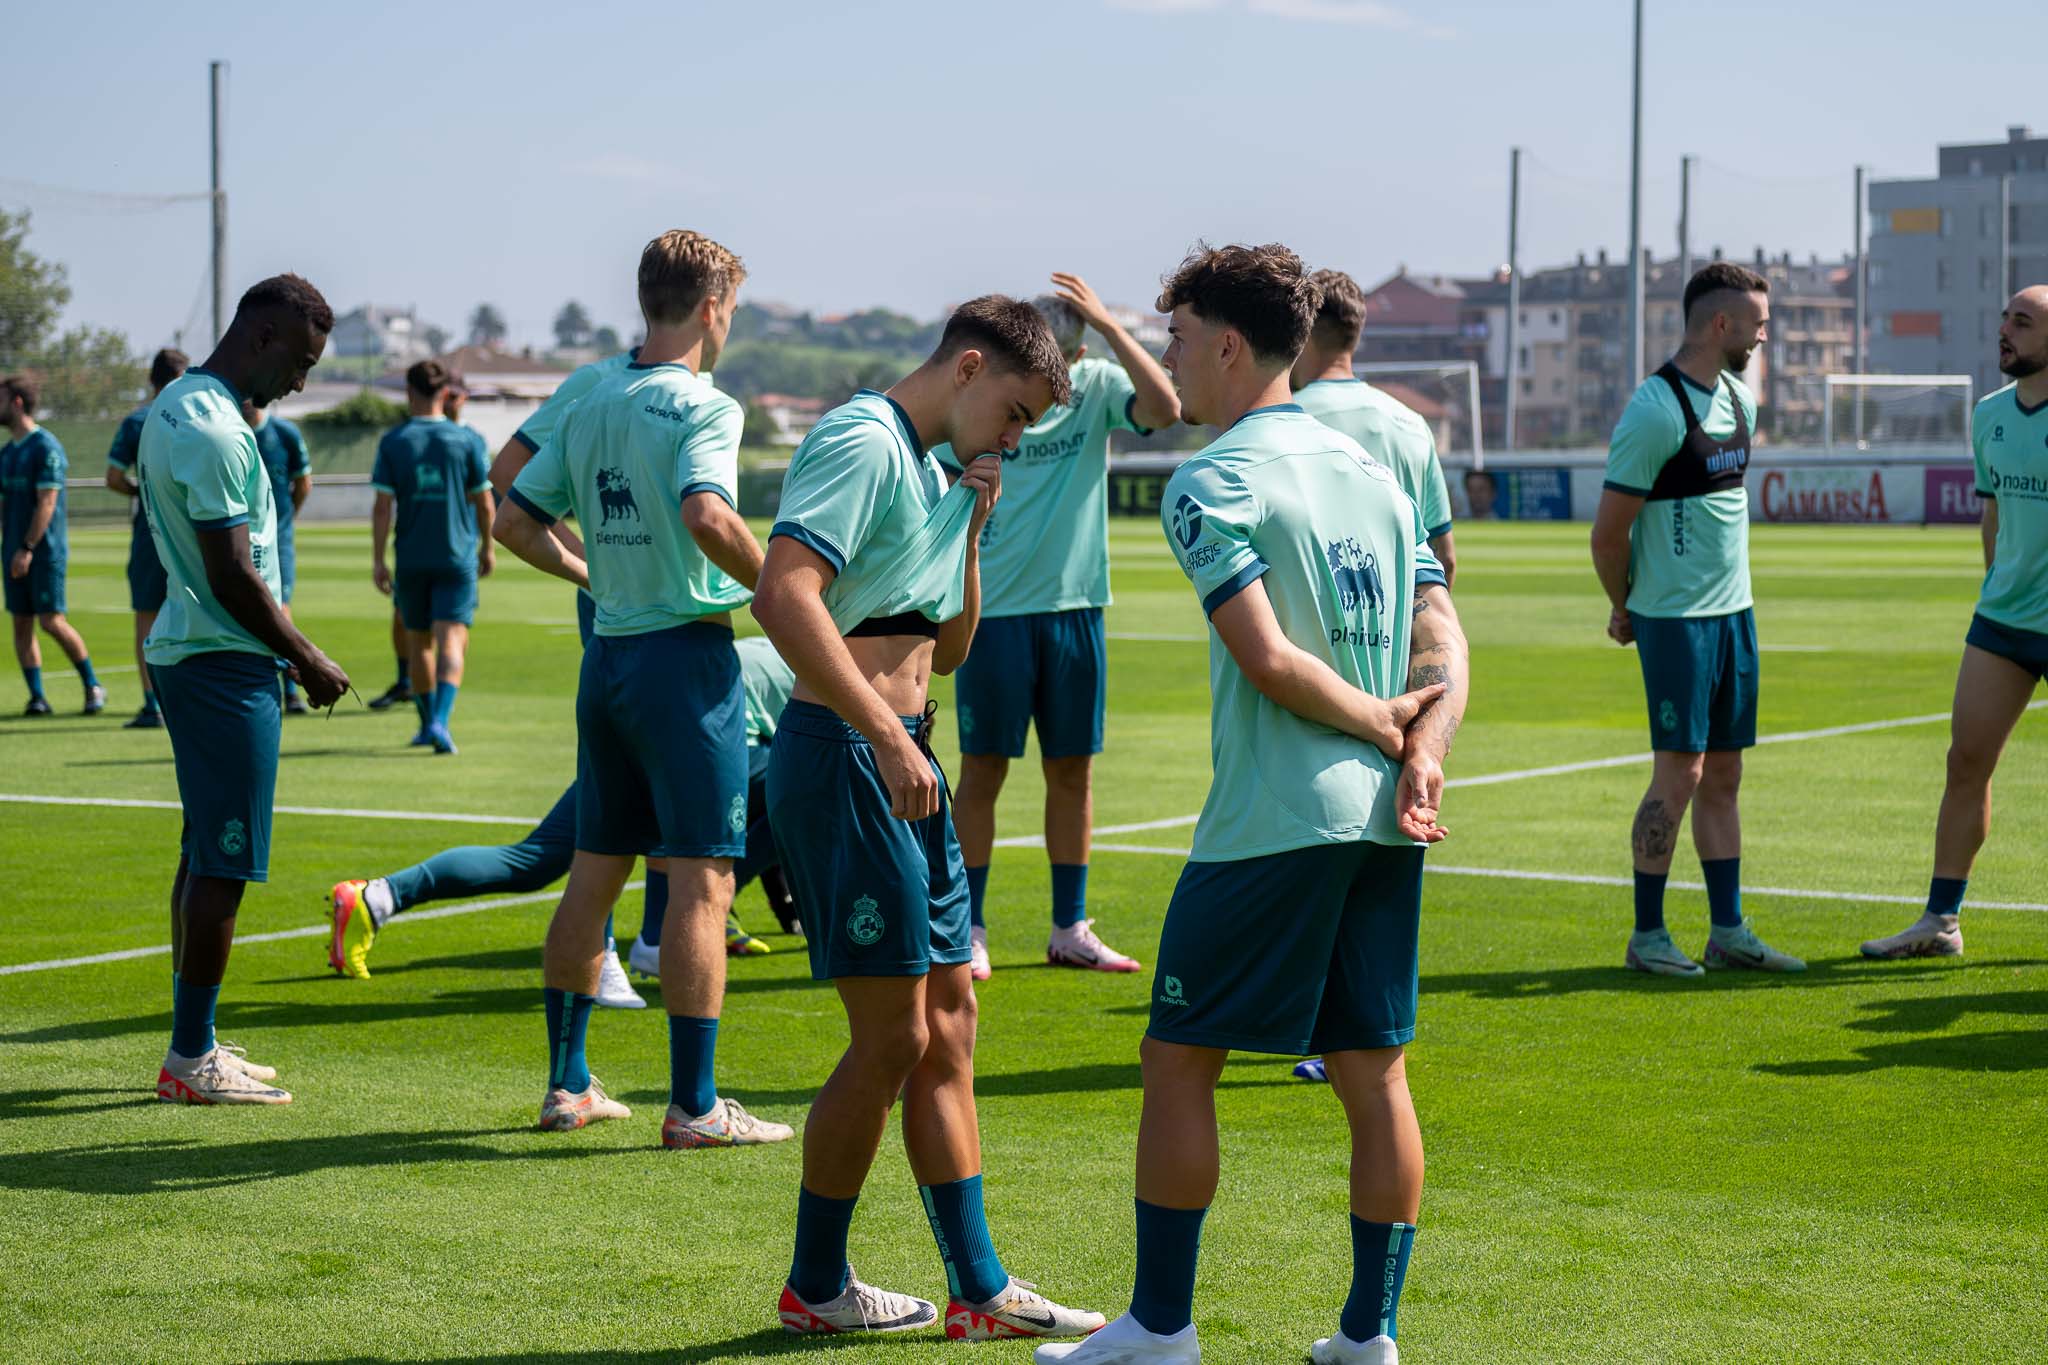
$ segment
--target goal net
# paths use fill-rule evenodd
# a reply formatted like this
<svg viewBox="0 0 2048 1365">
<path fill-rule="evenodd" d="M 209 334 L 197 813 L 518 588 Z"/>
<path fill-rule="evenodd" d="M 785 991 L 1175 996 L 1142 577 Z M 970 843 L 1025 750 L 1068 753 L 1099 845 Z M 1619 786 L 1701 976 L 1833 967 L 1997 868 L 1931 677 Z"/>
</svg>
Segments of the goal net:
<svg viewBox="0 0 2048 1365">
<path fill-rule="evenodd" d="M 1830 374 L 1824 378 L 1824 444 L 1831 449 L 1864 450 L 1887 447 L 1929 445 L 1968 447 L 1970 416 L 1974 403 L 1974 379 L 1967 375 L 1866 375 Z"/>
<path fill-rule="evenodd" d="M 1450 362 L 1376 362 L 1355 365 L 1355 375 L 1401 401 L 1422 416 L 1434 432 L 1439 455 L 1483 465 L 1484 456 L 1481 432 L 1479 372 L 1477 364 L 1470 361 Z"/>
</svg>

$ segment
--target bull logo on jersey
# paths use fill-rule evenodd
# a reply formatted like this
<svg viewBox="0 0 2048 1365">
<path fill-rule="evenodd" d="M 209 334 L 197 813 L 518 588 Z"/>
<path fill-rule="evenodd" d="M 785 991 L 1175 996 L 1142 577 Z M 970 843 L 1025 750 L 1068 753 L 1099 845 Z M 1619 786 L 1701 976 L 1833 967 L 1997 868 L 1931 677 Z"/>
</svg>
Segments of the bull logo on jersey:
<svg viewBox="0 0 2048 1365">
<path fill-rule="evenodd" d="M 878 904 L 871 896 L 863 895 L 855 901 L 853 912 L 849 918 L 846 927 L 849 938 L 859 946 L 869 946 L 877 942 L 882 936 L 885 926 L 883 917 L 879 913 Z"/>
<path fill-rule="evenodd" d="M 1355 538 L 1346 537 L 1324 547 L 1326 560 L 1336 587 L 1341 608 L 1348 612 L 1367 606 L 1375 613 L 1385 612 L 1385 592 L 1376 557 Z"/>
<path fill-rule="evenodd" d="M 1183 494 L 1179 499 L 1171 515 L 1171 528 L 1176 539 L 1183 549 L 1191 548 L 1201 534 L 1203 519 L 1202 509 L 1190 495 Z"/>
<path fill-rule="evenodd" d="M 621 468 L 601 468 L 597 471 L 596 482 L 602 511 L 600 524 L 608 524 L 615 520 L 622 521 L 629 519 L 638 522 L 642 519 L 627 476 Z"/>
</svg>

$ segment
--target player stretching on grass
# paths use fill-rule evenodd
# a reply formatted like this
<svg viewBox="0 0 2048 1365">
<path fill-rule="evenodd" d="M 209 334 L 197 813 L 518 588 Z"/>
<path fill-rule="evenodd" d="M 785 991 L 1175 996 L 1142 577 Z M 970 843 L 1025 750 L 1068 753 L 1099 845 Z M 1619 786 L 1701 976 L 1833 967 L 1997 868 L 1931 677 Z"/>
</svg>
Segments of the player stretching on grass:
<svg viewBox="0 0 2048 1365">
<path fill-rule="evenodd" d="M 245 885 L 266 880 L 281 721 L 278 661 L 283 660 L 315 706 L 330 706 L 349 685 L 346 676 L 283 615 L 275 548 L 276 516 L 270 479 L 239 408 L 244 396 L 261 406 L 300 389 L 324 349 L 334 316 L 318 290 L 298 276 L 282 275 L 260 282 L 243 296 L 226 334 L 206 362 L 170 383 L 154 402 L 142 433 L 138 466 L 147 519 L 168 578 L 168 594 L 144 648 L 169 730 L 184 820 L 179 863 L 172 888 L 173 1010 L 171 1040 L 158 1077 L 159 1099 L 200 1103 L 288 1103 L 292 1096 L 271 1084 L 275 1073 L 215 1044 L 214 1017 Z"/>
<path fill-rule="evenodd" d="M 165 600 L 166 578 L 151 536 L 142 503 L 138 499 L 134 505 L 127 573 L 134 623 L 135 654 L 143 695 L 141 709 L 123 728 L 162 728 L 161 713 L 143 653 L 144 640 Z M 181 351 L 165 347 L 154 356 L 149 374 L 153 398 L 123 419 L 110 446 L 105 481 L 110 490 L 125 497 L 136 497 L 140 491 L 134 477 L 142 429 L 155 396 L 188 368 L 189 358 Z"/>
<path fill-rule="evenodd" d="M 1402 1058 L 1415 1027 L 1418 931 L 1424 846 L 1445 836 L 1436 823 L 1446 755 L 1467 701 L 1466 645 L 1419 513 L 1384 466 L 1290 401 L 1289 372 L 1315 317 L 1319 294 L 1292 251 L 1272 245 L 1195 250 L 1167 280 L 1158 306 L 1173 315 L 1166 358 L 1188 421 L 1221 427 L 1222 435 L 1173 474 L 1161 505 L 1166 537 L 1211 621 L 1212 783 L 1162 931 L 1150 1024 L 1142 1047 L 1144 1098 L 1137 1153 L 1137 1269 L 1130 1311 L 1082 1344 L 1039 1347 L 1035 1359 L 1093 1365 L 1201 1360 L 1192 1311 L 1200 1230 L 1220 1178 L 1215 1089 L 1230 1049 L 1324 1057 L 1351 1130 L 1350 1198 L 1354 1275 L 1337 1334 L 1313 1344 L 1315 1362 L 1395 1362 L 1395 1316 L 1419 1212 L 1424 1158 Z"/>
<path fill-rule="evenodd" d="M 661 1142 L 674 1149 L 785 1141 L 793 1130 L 755 1118 L 716 1090 L 713 1064 L 726 971 L 720 929 L 733 897 L 732 860 L 744 854 L 747 818 L 744 692 L 729 613 L 750 598 L 762 551 L 735 508 L 741 408 L 695 373 L 715 361 L 730 327 L 745 269 L 733 252 L 696 232 L 672 231 L 647 244 L 638 286 L 648 331 L 637 361 L 599 384 L 573 406 L 512 486 L 499 533 L 508 548 L 537 567 L 589 588 L 596 603 L 596 632 L 585 651 L 578 691 L 577 849 L 544 952 L 551 1069 L 539 1126 L 560 1131 L 630 1114 L 592 1078 L 583 1051 L 604 945 L 601 930 L 638 854 L 646 851 L 669 860 L 670 912 L 662 936 L 662 992 L 669 1016 L 672 1094 Z M 548 527 L 572 511 L 586 534 L 587 563 L 566 551 Z"/>
<path fill-rule="evenodd" d="M 53 714 L 42 688 L 40 647 L 35 632 L 37 624 L 54 639 L 78 671 L 84 690 L 84 715 L 99 714 L 107 697 L 98 681 L 82 637 L 65 617 L 68 546 L 64 488 L 67 459 L 62 445 L 33 419 L 40 393 L 34 381 L 23 374 L 0 379 L 0 417 L 10 438 L 0 449 L 0 563 L 6 609 L 12 618 L 14 650 L 30 695 L 24 714 L 33 717 Z"/>
<path fill-rule="evenodd" d="M 983 910 L 995 832 L 995 806 L 1012 760 L 1023 757 L 1027 733 L 1035 724 L 1045 778 L 1044 833 L 1051 868 L 1053 925 L 1045 955 L 1053 965 L 1135 973 L 1141 964 L 1101 942 L 1087 913 L 1086 890 L 1092 817 L 1092 761 L 1103 748 L 1107 664 L 1102 611 L 1111 601 L 1107 533 L 1108 437 L 1113 429 L 1146 433 L 1178 421 L 1178 402 L 1159 364 L 1108 313 L 1092 289 L 1076 275 L 1054 274 L 1058 293 L 1035 300 L 1068 364 L 1071 397 L 1026 429 L 1015 450 L 1003 451 L 1005 499 L 981 530 L 979 545 L 985 590 L 975 647 L 955 679 L 962 769 L 954 804 L 970 896 L 974 980 L 987 980 L 991 972 Z M 1119 362 L 1083 358 L 1086 325 L 1105 335 Z M 960 467 L 949 447 L 932 453 L 952 470 Z"/>
<path fill-rule="evenodd" d="M 373 580 L 379 591 L 393 596 L 406 628 L 411 665 L 411 685 L 421 727 L 411 744 L 432 746 L 438 755 L 458 752 L 448 726 L 463 675 L 469 631 L 477 602 L 477 580 L 493 571 L 494 552 L 491 534 L 494 513 L 485 446 L 477 432 L 449 421 L 442 410 L 449 372 L 437 361 L 425 360 L 411 366 L 406 375 L 410 418 L 381 439 L 371 479 L 376 492 L 372 515 Z M 385 562 L 386 543 L 396 503 L 397 575 L 394 579 Z"/>
<path fill-rule="evenodd" d="M 1987 573 L 1968 633 L 1955 692 L 1946 783 L 1936 823 L 1934 866 L 1927 905 L 1920 919 L 1897 934 L 1861 944 L 1863 955 L 1876 958 L 1961 955 L 1964 948 L 1958 918 L 1972 864 L 1989 831 L 1991 779 L 2005 744 L 2048 669 L 2048 286 L 2033 286 L 2015 294 L 2004 311 L 1998 336 L 1999 369 L 2015 381 L 1977 403 L 1972 420 L 1976 489 L 1983 502 L 1982 540 Z"/>
<path fill-rule="evenodd" d="M 273 501 L 278 517 L 278 556 L 283 610 L 289 620 L 295 584 L 295 527 L 297 514 L 311 491 L 310 456 L 301 431 L 294 422 L 267 412 L 245 397 L 241 413 L 254 434 L 261 457 L 272 483 Z M 309 710 L 291 678 L 284 682 L 284 709 L 287 714 L 306 714 Z"/>
<path fill-rule="evenodd" d="M 1444 570 L 1447 587 L 1455 582 L 1455 552 L 1448 490 L 1431 429 L 1422 417 L 1389 394 L 1355 377 L 1354 358 L 1366 322 L 1365 292 L 1344 272 L 1325 268 L 1310 277 L 1322 293 L 1322 302 L 1310 335 L 1289 376 L 1296 402 L 1314 417 L 1349 436 L 1395 476 L 1396 482 L 1417 506 L 1428 531 L 1431 550 Z"/>
<path fill-rule="evenodd" d="M 790 1332 L 902 1331 L 936 1322 L 933 1303 L 863 1284 L 846 1259 L 850 1220 L 896 1101 L 902 1099 L 904 1144 L 948 1275 L 947 1335 L 972 1339 L 1080 1334 L 1101 1325 L 1102 1317 L 1057 1306 L 1005 1272 L 985 1222 L 972 1070 L 976 1009 L 970 966 L 968 894 L 944 780 L 930 751 L 929 677 L 958 669 L 976 633 L 980 594 L 975 540 L 997 499 L 1001 461 L 982 457 L 1014 446 L 1027 425 L 1070 394 L 1067 365 L 1043 319 L 1028 303 L 986 295 L 954 311 L 931 358 L 885 394 L 864 390 L 825 416 L 793 455 L 753 610 L 795 673 L 798 685 L 778 728 L 768 773 L 769 817 L 784 836 L 785 872 L 804 914 L 813 977 L 834 982 L 849 1021 L 850 1045 L 814 1102 L 806 1126 L 793 1262 L 778 1308 Z M 929 446 L 948 442 L 969 466 L 950 494 Z"/>
<path fill-rule="evenodd" d="M 1664 893 L 1681 820 L 1691 805 L 1693 838 L 1707 886 L 1711 921 L 1704 966 L 1797 972 L 1806 964 L 1765 944 L 1744 921 L 1741 904 L 1739 791 L 1744 750 L 1755 745 L 1759 670 L 1747 548 L 1750 510 L 1744 480 L 1755 423 L 1755 399 L 1739 378 L 1768 325 L 1768 281 L 1733 262 L 1715 262 L 1696 272 L 1683 291 L 1685 337 L 1676 355 L 1638 388 L 1614 431 L 1591 539 L 1594 567 L 1612 606 L 1607 632 L 1619 645 L 1636 644 L 1648 702 L 1654 772 L 1633 824 L 1635 927 L 1624 958 L 1628 967 L 1655 974 L 1698 978 L 1705 970 L 1675 945 L 1664 923 Z"/>
</svg>

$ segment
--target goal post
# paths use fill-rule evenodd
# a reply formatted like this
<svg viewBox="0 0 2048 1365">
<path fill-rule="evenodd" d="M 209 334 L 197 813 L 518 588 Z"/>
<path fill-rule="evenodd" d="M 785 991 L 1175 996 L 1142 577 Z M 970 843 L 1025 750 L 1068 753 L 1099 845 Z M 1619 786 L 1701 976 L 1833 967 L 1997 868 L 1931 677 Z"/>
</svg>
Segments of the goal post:
<svg viewBox="0 0 2048 1365">
<path fill-rule="evenodd" d="M 1970 375 L 1941 375 L 1827 374 L 1824 379 L 1823 443 L 1827 449 L 1863 450 L 1902 445 L 1954 444 L 1968 447 L 1975 382 Z"/>
<path fill-rule="evenodd" d="M 1485 468 L 1480 401 L 1480 380 L 1478 363 L 1471 361 L 1364 362 L 1353 366 L 1353 373 L 1411 407 L 1431 426 L 1441 456 L 1468 460 L 1476 470 Z"/>
</svg>

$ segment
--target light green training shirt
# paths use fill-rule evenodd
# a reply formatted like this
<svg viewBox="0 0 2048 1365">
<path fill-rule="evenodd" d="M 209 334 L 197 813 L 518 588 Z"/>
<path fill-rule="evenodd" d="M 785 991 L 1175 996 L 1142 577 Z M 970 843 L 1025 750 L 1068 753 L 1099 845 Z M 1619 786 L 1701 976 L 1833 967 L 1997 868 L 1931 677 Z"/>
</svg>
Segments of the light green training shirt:
<svg viewBox="0 0 2048 1365">
<path fill-rule="evenodd" d="M 745 604 L 752 594 L 707 558 L 681 522 L 681 503 L 693 494 L 709 492 L 736 506 L 742 411 L 736 401 L 712 388 L 680 363 L 643 366 L 633 362 L 602 380 L 564 413 L 552 433 L 515 481 L 510 499 L 544 523 L 573 512 L 579 522 L 596 608 L 595 635 L 627 636 L 677 626 Z"/>
<path fill-rule="evenodd" d="M 1132 417 L 1135 387 L 1123 367 L 1105 359 L 1084 358 L 1070 367 L 1071 399 L 1026 428 L 1016 451 L 1003 452 L 1002 497 L 983 526 L 979 542 L 983 618 L 1109 606 L 1111 600 L 1107 528 L 1109 433 L 1116 430 L 1148 434 Z M 963 468 L 949 446 L 940 444 L 932 453 L 951 471 Z"/>
<path fill-rule="evenodd" d="M 2048 405 L 2029 409 L 2020 404 L 2015 383 L 1992 393 L 1975 406 L 1972 431 L 1978 496 L 1996 501 L 1998 522 L 1991 562 L 1976 611 L 1991 621 L 2010 627 L 2048 635 Z"/>
<path fill-rule="evenodd" d="M 1295 399 L 1310 415 L 1352 438 L 1372 457 L 1392 471 L 1398 484 L 1417 505 L 1431 538 L 1450 533 L 1454 522 L 1448 490 L 1433 433 L 1425 419 L 1399 400 L 1359 379 L 1323 379 L 1313 381 L 1296 392 Z"/>
<path fill-rule="evenodd" d="M 137 471 L 145 515 L 168 580 L 167 597 L 143 645 L 146 662 L 166 666 L 205 652 L 237 652 L 271 656 L 273 651 L 235 622 L 211 592 L 199 544 L 199 533 L 247 525 L 253 565 L 273 598 L 281 599 L 281 579 L 277 556 L 277 520 L 271 483 L 252 432 L 240 414 L 240 395 L 223 380 L 196 366 L 165 387 L 151 406 L 140 437 Z"/>
<path fill-rule="evenodd" d="M 1414 594 L 1422 586 L 1446 581 L 1416 508 L 1388 471 L 1353 441 L 1292 404 L 1253 410 L 1177 470 L 1166 486 L 1161 515 L 1169 545 L 1210 615 L 1253 582 L 1262 581 L 1281 629 L 1294 644 L 1322 660 L 1353 686 L 1385 699 L 1406 691 Z M 1192 862 L 1235 861 L 1333 841 L 1410 845 L 1397 828 L 1395 802 L 1399 766 L 1370 744 L 1303 718 L 1273 703 L 1246 678 L 1211 624 L 1210 634 L 1212 782 L 1193 838 Z"/>
<path fill-rule="evenodd" d="M 514 436 L 531 451 L 536 453 L 554 431 L 561 418 L 585 395 L 606 379 L 625 370 L 635 361 L 638 351 L 637 347 L 580 366 L 562 381 L 552 395 L 524 421 Z"/>
<path fill-rule="evenodd" d="M 747 744 L 759 746 L 772 742 L 782 712 L 787 705 L 795 684 L 793 671 L 765 636 L 751 636 L 737 640 L 735 647 L 740 661 L 746 713 Z"/>
<path fill-rule="evenodd" d="M 972 490 L 962 485 L 948 492 L 940 464 L 923 447 L 906 412 L 885 394 L 864 390 L 823 417 L 791 456 L 771 537 L 791 537 L 824 558 L 837 572 L 822 599 L 842 634 L 865 619 L 915 612 L 940 623 L 963 610 L 966 533 L 973 507 Z"/>
<path fill-rule="evenodd" d="M 1730 614 L 1753 606 L 1748 556 L 1749 506 L 1747 489 L 1739 485 L 1691 497 L 1653 498 L 1644 504 L 1632 525 L 1629 612 L 1652 618 L 1701 617 Z M 1604 486 L 1635 496 L 1650 497 L 1660 474 L 1686 442 L 1686 423 L 1675 396 L 1664 378 L 1652 373 L 1637 389 L 1612 434 Z M 1751 434 L 1755 431 L 1756 400 L 1740 379 L 1724 371 L 1711 392 L 1686 377 L 1680 382 L 1705 434 L 1722 440 L 1735 434 L 1738 405 Z"/>
</svg>

